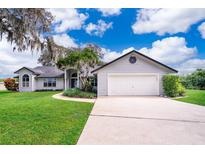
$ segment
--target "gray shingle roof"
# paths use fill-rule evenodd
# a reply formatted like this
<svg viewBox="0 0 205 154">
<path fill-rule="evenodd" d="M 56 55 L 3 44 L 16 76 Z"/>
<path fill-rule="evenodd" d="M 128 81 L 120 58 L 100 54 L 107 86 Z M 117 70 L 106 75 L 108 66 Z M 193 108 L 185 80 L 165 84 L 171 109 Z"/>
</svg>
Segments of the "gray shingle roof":
<svg viewBox="0 0 205 154">
<path fill-rule="evenodd" d="M 32 69 L 36 74 L 39 74 L 38 77 L 62 77 L 64 76 L 64 72 L 56 67 L 50 66 L 39 66 Z"/>
<path fill-rule="evenodd" d="M 35 74 L 38 75 L 36 76 L 40 78 L 43 77 L 64 77 L 64 72 L 56 67 L 52 66 L 39 66 L 34 68 L 22 67 L 25 68 L 31 71 Z M 20 70 L 19 68 L 18 72 Z"/>
</svg>

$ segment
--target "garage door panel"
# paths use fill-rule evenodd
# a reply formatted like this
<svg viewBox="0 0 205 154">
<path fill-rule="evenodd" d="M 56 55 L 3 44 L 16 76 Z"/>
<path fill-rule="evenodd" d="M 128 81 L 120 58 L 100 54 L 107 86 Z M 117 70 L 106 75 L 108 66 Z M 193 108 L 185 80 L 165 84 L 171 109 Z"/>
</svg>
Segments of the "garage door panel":
<svg viewBox="0 0 205 154">
<path fill-rule="evenodd" d="M 108 76 L 108 95 L 158 95 L 159 93 L 158 80 L 158 76 L 156 75 L 129 75 L 123 74 L 125 75 L 112 75 Z"/>
</svg>

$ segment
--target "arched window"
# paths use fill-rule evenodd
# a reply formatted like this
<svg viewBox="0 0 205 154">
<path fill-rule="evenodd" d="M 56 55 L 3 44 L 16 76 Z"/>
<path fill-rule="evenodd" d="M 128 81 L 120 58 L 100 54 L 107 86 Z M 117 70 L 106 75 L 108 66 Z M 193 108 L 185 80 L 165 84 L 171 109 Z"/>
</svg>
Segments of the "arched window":
<svg viewBox="0 0 205 154">
<path fill-rule="evenodd" d="M 76 78 L 77 77 L 77 73 L 73 73 L 71 76 L 71 77 Z"/>
<path fill-rule="evenodd" d="M 29 75 L 25 74 L 24 74 L 22 78 L 22 86 L 25 87 L 29 87 Z"/>
</svg>

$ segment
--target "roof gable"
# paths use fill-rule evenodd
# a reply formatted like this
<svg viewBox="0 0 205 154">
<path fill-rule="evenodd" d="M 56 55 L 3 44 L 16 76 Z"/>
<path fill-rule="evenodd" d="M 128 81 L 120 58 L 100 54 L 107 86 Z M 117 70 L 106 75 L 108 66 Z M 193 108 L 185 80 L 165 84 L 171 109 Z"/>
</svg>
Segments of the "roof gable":
<svg viewBox="0 0 205 154">
<path fill-rule="evenodd" d="M 62 77 L 64 76 L 64 72 L 61 70 L 55 67 L 51 66 L 38 66 L 34 68 L 23 67 L 13 73 L 18 73 L 20 70 L 25 69 L 30 71 L 36 75 L 40 78 L 41 77 Z"/>
<path fill-rule="evenodd" d="M 23 69 L 25 69 L 32 72 L 32 73 L 36 74 L 36 72 L 31 68 L 25 67 L 23 67 L 14 72 L 15 73 L 17 73 Z"/>
<path fill-rule="evenodd" d="M 114 63 L 119 60 L 123 58 L 132 53 L 138 54 L 139 55 L 146 59 L 147 59 L 165 68 L 172 71 L 173 72 L 177 73 L 178 71 L 164 64 L 149 57 L 141 53 L 134 50 L 131 51 L 121 56 L 106 64 L 101 66 L 102 67 L 99 67 L 93 70 L 92 73 L 93 73 L 113 63 Z"/>
</svg>

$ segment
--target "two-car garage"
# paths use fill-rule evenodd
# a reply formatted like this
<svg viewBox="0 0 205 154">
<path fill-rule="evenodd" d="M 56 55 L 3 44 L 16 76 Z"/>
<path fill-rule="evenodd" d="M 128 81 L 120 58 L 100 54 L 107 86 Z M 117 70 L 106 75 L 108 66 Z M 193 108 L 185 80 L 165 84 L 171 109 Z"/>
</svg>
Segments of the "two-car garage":
<svg viewBox="0 0 205 154">
<path fill-rule="evenodd" d="M 163 95 L 163 80 L 162 82 L 163 75 L 171 73 L 177 73 L 177 70 L 174 69 L 155 60 L 134 50 L 104 65 L 93 70 L 92 73 L 97 74 L 97 95 L 100 96 L 150 96 L 156 96 Z"/>
<path fill-rule="evenodd" d="M 110 96 L 114 95 L 119 96 L 119 95 L 123 96 L 128 95 L 126 96 L 145 95 L 159 95 L 159 75 L 157 74 L 148 74 L 130 73 L 114 73 L 108 75 L 108 95 Z"/>
</svg>

